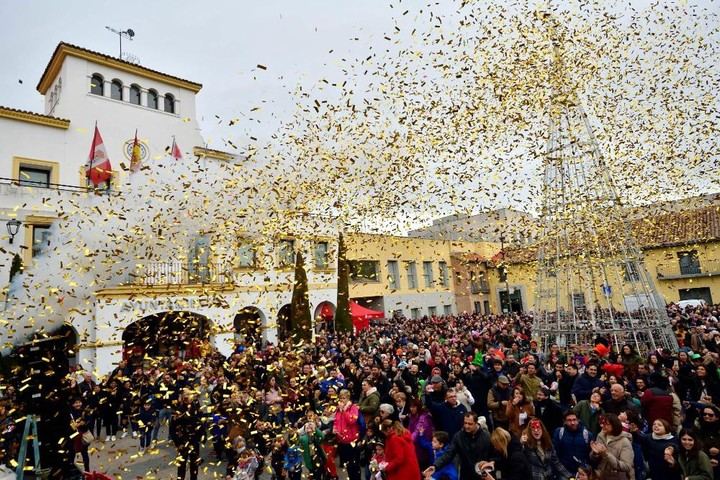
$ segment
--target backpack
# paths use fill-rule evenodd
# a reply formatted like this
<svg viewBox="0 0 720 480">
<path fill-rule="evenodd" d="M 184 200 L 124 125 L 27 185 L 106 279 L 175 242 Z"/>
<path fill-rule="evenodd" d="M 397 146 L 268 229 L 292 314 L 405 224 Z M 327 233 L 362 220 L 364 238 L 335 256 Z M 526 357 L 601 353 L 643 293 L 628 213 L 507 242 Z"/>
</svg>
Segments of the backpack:
<svg viewBox="0 0 720 480">
<path fill-rule="evenodd" d="M 589 433 L 587 429 L 583 427 L 583 438 L 585 443 L 589 445 Z M 565 431 L 565 427 L 560 427 L 558 434 L 558 440 L 562 440 Z"/>
</svg>

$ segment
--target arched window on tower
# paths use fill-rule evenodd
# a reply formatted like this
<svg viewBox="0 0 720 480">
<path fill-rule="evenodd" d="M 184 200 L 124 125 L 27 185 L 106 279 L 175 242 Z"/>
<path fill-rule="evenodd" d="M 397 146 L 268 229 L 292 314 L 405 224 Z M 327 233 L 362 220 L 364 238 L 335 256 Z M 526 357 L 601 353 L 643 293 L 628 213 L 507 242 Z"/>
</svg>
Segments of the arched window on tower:
<svg viewBox="0 0 720 480">
<path fill-rule="evenodd" d="M 152 109 L 158 109 L 158 92 L 152 89 L 148 91 L 147 98 L 147 107 L 151 108 Z"/>
<path fill-rule="evenodd" d="M 175 113 L 175 100 L 173 95 L 168 93 L 167 93 L 164 98 L 164 111 L 170 113 Z"/>
<path fill-rule="evenodd" d="M 116 79 L 111 82 L 111 98 L 113 99 L 122 101 L 123 100 L 122 96 L 123 85 L 121 81 Z"/>
<path fill-rule="evenodd" d="M 135 84 L 134 84 L 130 86 L 129 97 L 129 101 L 131 104 L 140 105 L 141 103 L 141 90 L 139 86 Z"/>
<path fill-rule="evenodd" d="M 101 75 L 96 73 L 92 75 L 90 85 L 90 93 L 95 95 L 104 96 L 104 79 Z"/>
</svg>

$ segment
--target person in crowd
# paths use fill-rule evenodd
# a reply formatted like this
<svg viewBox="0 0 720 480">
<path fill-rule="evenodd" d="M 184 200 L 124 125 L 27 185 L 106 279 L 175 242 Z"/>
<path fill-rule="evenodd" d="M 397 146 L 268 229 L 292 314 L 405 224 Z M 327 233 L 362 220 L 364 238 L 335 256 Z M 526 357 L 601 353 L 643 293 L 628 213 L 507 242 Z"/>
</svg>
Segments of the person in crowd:
<svg viewBox="0 0 720 480">
<path fill-rule="evenodd" d="M 341 390 L 338 396 L 338 401 L 337 410 L 335 414 L 333 430 L 337 443 L 338 452 L 341 464 L 346 469 L 349 480 L 360 480 L 359 453 L 355 447 L 355 443 L 360 439 L 360 429 L 359 418 L 362 414 L 357 405 L 353 404 L 348 390 Z"/>
<path fill-rule="evenodd" d="M 670 385 L 669 380 L 666 376 L 659 374 L 653 374 L 651 378 L 652 385 L 644 392 L 640 400 L 641 401 L 643 417 L 650 423 L 657 419 L 662 419 L 671 424 L 674 431 L 679 428 L 681 420 L 680 414 L 681 408 L 679 397 L 669 390 Z"/>
<path fill-rule="evenodd" d="M 201 417 L 199 404 L 190 391 L 182 393 L 170 424 L 170 436 L 178 452 L 177 480 L 184 480 L 186 475 L 188 465 L 189 463 L 190 480 L 197 480 L 200 461 L 200 446 L 204 438 L 204 430 Z"/>
<path fill-rule="evenodd" d="M 569 480 L 572 476 L 560 461 L 553 447 L 551 439 L 549 434 L 540 420 L 536 418 L 532 418 L 528 423 L 528 425 L 521 435 L 520 440 L 524 448 L 524 454 L 530 470 L 532 480 Z"/>
<path fill-rule="evenodd" d="M 600 478 L 610 480 L 634 480 L 634 454 L 632 444 L 632 436 L 627 432 L 623 431 L 623 426 L 617 415 L 607 414 L 600 419 L 601 430 L 596 441 L 591 442 L 591 462 L 597 465 L 597 472 Z"/>
<path fill-rule="evenodd" d="M 464 417 L 462 430 L 451 440 L 450 445 L 446 452 L 435 460 L 434 464 L 424 471 L 426 476 L 433 474 L 452 462 L 459 462 L 459 480 L 478 480 L 482 477 L 475 470 L 475 465 L 479 462 L 490 458 L 491 447 L 489 434 L 479 424 L 477 415 L 473 412 L 467 412 Z"/>
<path fill-rule="evenodd" d="M 593 392 L 588 400 L 582 400 L 575 406 L 574 410 L 579 420 L 595 437 L 599 434 L 601 429 L 599 420 L 605 414 L 601 406 L 601 396 L 599 392 Z"/>
<path fill-rule="evenodd" d="M 509 431 L 517 437 L 519 437 L 526 426 L 530 418 L 534 416 L 535 412 L 533 402 L 528 400 L 526 396 L 523 388 L 519 386 L 514 386 L 512 393 L 512 400 L 507 404 L 506 411 L 509 427 Z"/>
<path fill-rule="evenodd" d="M 569 472 L 577 471 L 581 466 L 589 464 L 590 450 L 590 443 L 594 440 L 594 436 L 585 426 L 581 424 L 576 413 L 572 410 L 567 410 L 564 415 L 564 424 L 553 432 L 552 437 L 553 446 L 561 462 Z"/>
<path fill-rule="evenodd" d="M 284 414 L 283 403 L 284 405 L 283 393 L 278 383 L 277 377 L 273 375 L 269 377 L 264 389 L 264 402 L 268 412 L 269 420 L 277 426 L 283 424 L 284 418 Z"/>
<path fill-rule="evenodd" d="M 378 390 L 374 385 L 373 379 L 371 377 L 367 377 L 361 382 L 362 394 L 358 404 L 358 408 L 363 415 L 366 424 L 371 423 L 378 412 L 380 404 L 380 394 Z"/>
<path fill-rule="evenodd" d="M 467 413 L 464 406 L 457 401 L 457 395 L 454 389 L 448 389 L 446 393 L 445 401 L 440 403 L 434 401 L 428 396 L 425 397 L 428 408 L 433 418 L 436 429 L 447 432 L 451 439 L 462 429 L 464 415 Z"/>
<path fill-rule="evenodd" d="M 652 424 L 652 429 L 649 435 L 639 432 L 633 432 L 633 436 L 637 436 L 643 449 L 644 456 L 647 461 L 649 469 L 649 477 L 652 479 L 658 479 L 679 480 L 680 476 L 678 471 L 671 468 L 665 461 L 665 452 L 666 448 L 671 447 L 675 449 L 679 447 L 678 439 L 674 436 L 670 425 L 666 420 L 660 419 L 656 419 Z"/>
<path fill-rule="evenodd" d="M 122 403 L 122 391 L 117 380 L 113 379 L 108 382 L 102 398 L 99 402 L 103 413 L 103 421 L 106 431 L 106 439 L 112 442 L 116 441 L 116 437 L 119 427 L 118 418 Z"/>
<path fill-rule="evenodd" d="M 399 421 L 385 420 L 382 426 L 382 431 L 385 437 L 384 449 L 385 451 L 385 465 L 382 469 L 388 480 L 396 480 L 419 479 L 421 474 L 418 462 L 415 453 L 413 442 L 410 433 L 402 425 Z"/>
<path fill-rule="evenodd" d="M 454 388 L 456 393 L 457 400 L 467 411 L 471 411 L 473 406 L 475 403 L 475 399 L 473 395 L 465 384 L 462 379 L 458 379 L 456 383 Z"/>
<path fill-rule="evenodd" d="M 152 431 L 157 420 L 157 411 L 154 405 L 152 398 L 147 398 L 137 415 L 136 425 L 138 425 L 138 429 L 140 440 L 140 452 L 143 453 L 150 447 L 152 438 Z"/>
<path fill-rule="evenodd" d="M 709 456 L 715 477 L 720 479 L 720 409 L 714 405 L 704 405 L 701 410 L 701 414 L 695 421 L 695 429 L 702 443 L 704 452 Z"/>
<path fill-rule="evenodd" d="M 553 400 L 550 396 L 550 390 L 545 387 L 541 387 L 537 392 L 533 403 L 535 416 L 541 420 L 548 431 L 553 432 L 563 424 L 563 413 L 560 405 Z"/>
<path fill-rule="evenodd" d="M 563 409 L 566 410 L 574 406 L 576 402 L 572 394 L 572 391 L 574 384 L 578 377 L 578 370 L 576 364 L 566 364 L 558 380 L 558 391 L 560 403 Z"/>
<path fill-rule="evenodd" d="M 534 361 L 529 361 L 526 366 L 520 368 L 520 371 L 518 375 L 515 379 L 515 384 L 521 386 L 526 398 L 534 399 L 536 397 L 537 391 L 543 387 L 542 379 L 537 374 L 537 367 Z"/>
<path fill-rule="evenodd" d="M 610 398 L 603 402 L 602 406 L 604 413 L 612 413 L 616 415 L 619 415 L 624 412 L 630 411 L 639 412 L 638 406 L 630 400 L 623 385 L 619 383 L 615 383 L 609 387 L 610 394 Z"/>
<path fill-rule="evenodd" d="M 408 430 L 410 431 L 413 442 L 420 467 L 424 470 L 434 462 L 432 446 L 432 438 L 434 430 L 432 419 L 429 412 L 425 410 L 424 406 L 420 400 L 414 399 L 410 406 L 410 410 Z"/>
<path fill-rule="evenodd" d="M 670 469 L 678 471 L 683 479 L 696 480 L 713 480 L 713 470 L 708 456 L 702 449 L 701 441 L 694 431 L 683 429 L 680 433 L 680 446 L 677 450 L 672 446 L 668 446 L 664 452 L 664 457 L 667 464 Z"/>
<path fill-rule="evenodd" d="M 511 400 L 510 380 L 504 375 L 499 375 L 495 384 L 488 392 L 487 405 L 491 415 L 492 424 L 495 428 L 500 427 L 507 429 L 509 428 L 509 424 L 507 411 L 507 407 Z"/>
<path fill-rule="evenodd" d="M 492 479 L 517 480 L 525 480 L 531 477 L 531 473 L 524 453 L 522 444 L 506 430 L 500 427 L 494 429 L 490 437 L 492 448 L 491 458 L 496 459 L 488 462 L 481 462 L 478 468 L 482 471 L 487 471 L 486 480 Z"/>
<path fill-rule="evenodd" d="M 324 467 L 326 461 L 326 457 L 322 447 L 322 443 L 324 439 L 324 435 L 314 422 L 310 421 L 304 425 L 301 434 L 299 438 L 299 442 L 302 452 L 304 466 L 308 471 L 313 480 L 322 480 Z"/>
<path fill-rule="evenodd" d="M 88 434 L 92 435 L 82 398 L 78 397 L 72 401 L 70 415 L 71 427 L 74 435 L 72 438 L 73 448 L 76 454 L 79 453 L 81 454 L 85 472 L 90 472 L 90 465 L 89 450 L 90 440 Z"/>
<path fill-rule="evenodd" d="M 577 468 L 577 472 L 575 476 L 575 480 L 600 480 L 596 473 L 591 467 L 587 466 L 581 466 Z"/>
<path fill-rule="evenodd" d="M 446 432 L 438 431 L 433 433 L 432 441 L 433 457 L 433 463 L 439 458 L 443 456 L 449 447 L 449 436 Z M 458 473 L 457 468 L 453 462 L 450 462 L 440 469 L 431 474 L 426 474 L 425 478 L 436 480 L 458 480 Z"/>
<path fill-rule="evenodd" d="M 592 393 L 595 391 L 604 387 L 602 380 L 598 377 L 598 367 L 596 363 L 592 363 L 586 366 L 585 372 L 576 379 L 573 385 L 571 392 L 576 403 L 585 400 L 589 400 Z"/>
</svg>

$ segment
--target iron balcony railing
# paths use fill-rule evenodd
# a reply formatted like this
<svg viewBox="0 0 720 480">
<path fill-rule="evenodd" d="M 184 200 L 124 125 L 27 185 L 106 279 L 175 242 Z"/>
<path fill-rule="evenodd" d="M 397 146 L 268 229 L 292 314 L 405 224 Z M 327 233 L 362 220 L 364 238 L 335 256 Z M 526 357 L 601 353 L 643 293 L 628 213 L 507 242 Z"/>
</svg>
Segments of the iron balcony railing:
<svg viewBox="0 0 720 480">
<path fill-rule="evenodd" d="M 684 278 L 691 278 L 707 276 L 715 276 L 720 275 L 720 260 L 706 260 L 702 259 L 698 264 L 680 266 L 679 262 L 658 265 L 656 269 L 658 280 L 670 280 Z"/>
<path fill-rule="evenodd" d="M 485 293 L 489 293 L 490 289 L 487 280 L 482 279 L 482 280 L 471 281 L 471 293 L 474 294 Z"/>
<path fill-rule="evenodd" d="M 149 286 L 162 285 L 218 284 L 233 284 L 233 271 L 224 263 L 200 263 L 176 261 L 174 262 L 150 262 L 137 264 L 128 284 Z"/>
<path fill-rule="evenodd" d="M 65 191 L 75 193 L 89 193 L 94 192 L 98 194 L 118 195 L 119 191 L 103 187 L 86 187 L 74 185 L 61 184 L 49 182 L 42 182 L 23 179 L 0 177 L 0 185 L 8 185 L 18 187 L 29 188 L 47 189 Z"/>
</svg>

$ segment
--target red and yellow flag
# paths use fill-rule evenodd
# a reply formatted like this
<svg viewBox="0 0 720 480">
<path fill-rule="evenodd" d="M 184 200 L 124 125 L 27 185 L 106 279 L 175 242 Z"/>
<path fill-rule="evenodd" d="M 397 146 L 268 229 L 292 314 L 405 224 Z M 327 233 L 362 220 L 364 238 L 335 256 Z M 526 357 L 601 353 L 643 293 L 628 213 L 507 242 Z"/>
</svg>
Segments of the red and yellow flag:
<svg viewBox="0 0 720 480">
<path fill-rule="evenodd" d="M 137 136 L 137 130 L 136 130 L 133 144 L 131 157 L 130 162 L 130 169 L 132 172 L 136 172 L 140 170 L 141 166 L 141 150 L 139 142 Z"/>
</svg>

